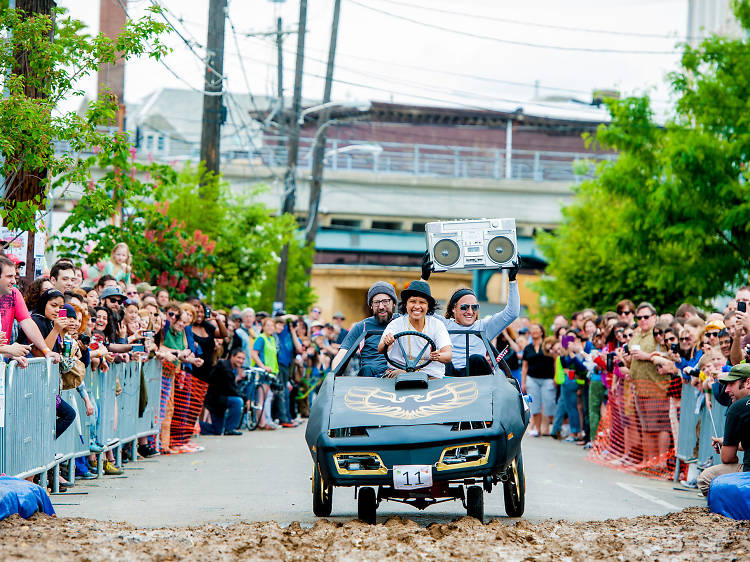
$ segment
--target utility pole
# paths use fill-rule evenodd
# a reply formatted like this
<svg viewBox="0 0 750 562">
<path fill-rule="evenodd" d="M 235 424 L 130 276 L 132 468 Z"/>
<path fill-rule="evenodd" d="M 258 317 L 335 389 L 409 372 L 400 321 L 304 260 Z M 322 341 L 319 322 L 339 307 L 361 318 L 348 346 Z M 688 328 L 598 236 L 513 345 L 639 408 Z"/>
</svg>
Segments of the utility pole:
<svg viewBox="0 0 750 562">
<path fill-rule="evenodd" d="M 282 18 L 278 16 L 277 21 L 276 35 L 277 57 L 277 93 L 279 100 L 279 110 L 280 114 L 283 114 L 283 107 L 284 103 L 283 96 L 283 41 L 282 22 Z"/>
<path fill-rule="evenodd" d="M 326 107 L 320 111 L 317 123 L 318 131 L 313 150 L 313 163 L 309 210 L 305 232 L 305 245 L 313 245 L 317 231 L 319 219 L 318 209 L 322 190 L 322 179 L 326 141 L 325 128 L 330 116 L 330 107 Z M 339 18 L 341 0 L 335 0 L 330 39 L 326 74 L 322 104 L 330 103 Z"/>
<path fill-rule="evenodd" d="M 296 189 L 297 162 L 299 143 L 300 126 L 298 122 L 300 112 L 304 56 L 304 47 L 306 27 L 307 0 L 300 0 L 294 89 L 293 93 L 292 110 L 288 131 L 288 155 L 287 168 L 284 179 L 284 190 L 282 198 L 281 214 L 294 213 Z M 285 244 L 281 252 L 277 275 L 275 301 L 283 306 L 286 300 L 286 283 L 288 264 L 289 244 Z"/>
<path fill-rule="evenodd" d="M 226 119 L 225 111 L 222 101 L 224 48 L 225 26 L 227 0 L 210 0 L 208 18 L 207 41 L 207 53 L 204 86 L 205 91 L 203 101 L 200 158 L 205 164 L 206 171 L 218 175 L 220 166 L 220 142 L 221 126 Z M 205 196 L 201 191 L 201 197 Z"/>
</svg>

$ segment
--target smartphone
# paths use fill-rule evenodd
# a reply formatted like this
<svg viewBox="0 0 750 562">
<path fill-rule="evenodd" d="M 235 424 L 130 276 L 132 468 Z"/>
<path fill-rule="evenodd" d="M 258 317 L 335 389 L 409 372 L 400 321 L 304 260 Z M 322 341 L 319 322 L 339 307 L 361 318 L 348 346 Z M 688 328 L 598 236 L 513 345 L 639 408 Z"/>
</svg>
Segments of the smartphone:
<svg viewBox="0 0 750 562">
<path fill-rule="evenodd" d="M 210 318 L 212 315 L 212 310 L 210 306 L 205 306 L 204 309 L 204 314 L 206 318 Z"/>
<path fill-rule="evenodd" d="M 62 308 L 60 308 L 58 312 L 58 318 L 67 318 L 68 314 L 66 309 Z"/>
<path fill-rule="evenodd" d="M 738 301 L 737 304 L 737 311 L 745 313 L 746 311 L 747 313 L 747 305 L 745 301 Z"/>
<path fill-rule="evenodd" d="M 155 335 L 155 332 L 152 330 L 147 330 L 143 332 L 143 337 L 149 339 L 153 339 Z"/>
<path fill-rule="evenodd" d="M 623 350 L 625 354 L 629 354 L 630 352 L 628 344 L 624 344 L 623 346 Z"/>
<path fill-rule="evenodd" d="M 678 343 L 674 343 L 670 345 L 670 346 L 672 353 L 679 353 L 679 345 Z"/>
<path fill-rule="evenodd" d="M 143 344 L 134 344 L 131 349 L 132 352 L 145 352 L 145 348 Z"/>
<path fill-rule="evenodd" d="M 606 357 L 606 369 L 608 372 L 612 372 L 614 367 L 614 360 L 615 354 L 613 353 L 608 353 Z"/>
</svg>

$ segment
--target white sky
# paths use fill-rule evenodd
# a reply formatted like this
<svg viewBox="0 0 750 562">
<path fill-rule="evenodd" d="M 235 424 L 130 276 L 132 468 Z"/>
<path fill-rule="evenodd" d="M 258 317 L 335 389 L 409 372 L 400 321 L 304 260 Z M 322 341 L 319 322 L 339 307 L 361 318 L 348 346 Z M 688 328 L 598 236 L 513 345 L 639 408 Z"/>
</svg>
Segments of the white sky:
<svg viewBox="0 0 750 562">
<path fill-rule="evenodd" d="M 686 33 L 688 0 L 467 0 L 342 0 L 335 78 L 332 99 L 380 100 L 430 105 L 464 105 L 487 108 L 512 109 L 534 98 L 534 81 L 540 81 L 540 95 L 568 94 L 589 102 L 593 88 L 615 88 L 626 94 L 650 92 L 658 111 L 668 99 L 665 75 L 676 67 L 680 55 L 675 46 Z M 282 16 L 285 30 L 296 29 L 299 3 L 291 0 L 279 5 L 266 0 L 229 0 L 229 17 L 237 32 L 238 51 L 229 21 L 226 26 L 225 67 L 229 91 L 276 95 L 276 53 L 273 38 L 247 38 L 246 33 L 275 29 L 275 15 Z M 309 0 L 303 96 L 318 99 L 322 96 L 333 0 Z M 160 0 L 169 18 L 202 56 L 206 39 L 208 0 Z M 129 62 L 126 71 L 126 102 L 138 101 L 159 87 L 188 87 L 159 64 L 145 59 Z M 174 32 L 165 41 L 174 50 L 163 60 L 194 88 L 202 89 L 204 70 L 201 62 Z M 58 4 L 98 32 L 98 0 L 58 0 Z M 292 95 L 296 34 L 285 37 L 285 94 Z M 553 48 L 538 48 L 467 36 L 421 25 L 416 22 L 506 41 L 547 45 Z M 141 16 L 153 0 L 129 0 L 128 11 L 131 17 Z M 658 51 L 668 54 L 639 54 L 632 51 Z M 84 84 L 93 94 L 95 79 Z M 395 18 L 364 6 L 413 20 Z M 631 51 L 626 53 L 610 53 L 603 50 Z M 590 51 L 570 51 L 578 47 Z"/>
</svg>

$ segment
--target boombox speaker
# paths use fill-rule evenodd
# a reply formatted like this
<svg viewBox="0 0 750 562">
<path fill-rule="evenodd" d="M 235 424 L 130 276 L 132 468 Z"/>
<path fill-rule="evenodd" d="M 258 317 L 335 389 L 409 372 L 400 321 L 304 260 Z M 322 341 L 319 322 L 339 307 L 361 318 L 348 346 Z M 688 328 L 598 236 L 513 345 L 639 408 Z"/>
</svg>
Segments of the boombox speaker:
<svg viewBox="0 0 750 562">
<path fill-rule="evenodd" d="M 426 223 L 425 229 L 428 249 L 435 271 L 445 271 L 451 269 L 496 269 L 511 266 L 518 258 L 515 219 L 509 218 L 497 218 Z"/>
</svg>

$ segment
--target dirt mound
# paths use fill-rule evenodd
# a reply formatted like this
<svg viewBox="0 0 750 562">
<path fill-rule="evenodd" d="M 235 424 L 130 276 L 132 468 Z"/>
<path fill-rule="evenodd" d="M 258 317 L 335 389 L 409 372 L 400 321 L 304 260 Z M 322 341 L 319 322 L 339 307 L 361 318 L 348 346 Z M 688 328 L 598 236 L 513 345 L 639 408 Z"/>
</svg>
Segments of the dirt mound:
<svg viewBox="0 0 750 562">
<path fill-rule="evenodd" d="M 381 524 L 370 526 L 355 520 L 344 524 L 321 520 L 310 528 L 303 528 L 296 522 L 282 529 L 276 522 L 150 529 L 138 528 L 125 524 L 84 519 L 37 516 L 27 521 L 14 516 L 0 523 L 0 551 L 3 559 L 88 560 L 225 560 L 248 559 L 273 560 L 382 560 L 397 561 L 494 559 L 499 560 L 574 560 L 597 559 L 637 560 L 680 560 L 691 559 L 718 560 L 748 559 L 750 555 L 750 522 L 739 522 L 712 514 L 705 508 L 690 508 L 667 515 L 590 522 L 493 520 L 484 526 L 468 516 L 447 524 L 432 524 L 425 528 L 408 519 L 394 517 Z"/>
</svg>

